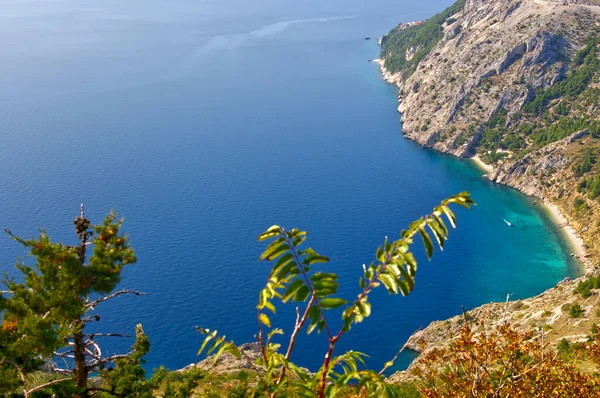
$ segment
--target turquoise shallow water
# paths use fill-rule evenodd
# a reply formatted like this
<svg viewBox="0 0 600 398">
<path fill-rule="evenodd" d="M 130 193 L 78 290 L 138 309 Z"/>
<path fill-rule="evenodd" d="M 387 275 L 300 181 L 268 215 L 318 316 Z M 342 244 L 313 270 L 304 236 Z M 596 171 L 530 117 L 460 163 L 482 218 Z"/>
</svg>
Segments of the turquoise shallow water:
<svg viewBox="0 0 600 398">
<path fill-rule="evenodd" d="M 556 228 L 530 198 L 481 178 L 482 171 L 465 161 L 434 153 L 402 138 L 394 88 L 383 83 L 376 66 L 366 61 L 377 56 L 378 47 L 363 37 L 379 35 L 398 22 L 421 19 L 448 5 L 449 1 L 389 2 L 344 1 L 288 3 L 224 1 L 162 3 L 158 1 L 21 2 L 10 0 L 0 5 L 0 171 L 0 227 L 9 227 L 17 234 L 30 236 L 42 225 L 57 239 L 71 239 L 71 221 L 82 202 L 96 220 L 113 207 L 124 215 L 140 262 L 125 271 L 122 286 L 146 291 L 148 296 L 119 299 L 100 308 L 102 330 L 125 332 L 142 322 L 153 344 L 147 366 L 181 367 L 197 360 L 196 353 L 201 341 L 193 326 L 217 328 L 239 343 L 252 340 L 256 327 L 254 304 L 269 269 L 256 261 L 262 247 L 254 238 L 273 223 L 309 230 L 309 244 L 333 259 L 326 269 L 341 273 L 341 295 L 352 299 L 356 293 L 362 264 L 370 261 L 384 236 L 396 236 L 402 228 L 450 195 L 467 189 L 480 205 L 471 211 L 458 210 L 459 229 L 452 232 L 446 250 L 427 263 L 418 247 L 420 265 L 415 293 L 406 299 L 375 292 L 372 317 L 341 342 L 340 349 L 358 349 L 370 354 L 369 365 L 380 367 L 415 329 L 486 302 L 535 295 L 578 270 Z M 316 368 L 326 343 L 315 336 L 299 343 L 294 360 L 305 366 Z M 0 268 L 10 272 L 19 248 L 5 236 L 0 238 Z M 277 323 L 289 332 L 294 314 L 291 307 L 278 312 Z M 125 349 L 129 343 L 107 343 L 107 352 Z M 397 366 L 403 367 L 411 360 L 407 354 Z M 507 228 L 504 217 L 514 224 Z"/>
</svg>

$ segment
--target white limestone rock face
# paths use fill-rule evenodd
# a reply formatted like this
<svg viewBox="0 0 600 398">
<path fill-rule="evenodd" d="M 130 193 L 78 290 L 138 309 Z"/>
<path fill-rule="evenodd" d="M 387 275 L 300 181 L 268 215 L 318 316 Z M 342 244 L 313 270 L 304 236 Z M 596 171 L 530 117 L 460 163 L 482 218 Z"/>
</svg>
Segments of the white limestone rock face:
<svg viewBox="0 0 600 398">
<path fill-rule="evenodd" d="M 397 74 L 391 79 L 399 88 L 401 101 L 398 109 L 402 116 L 404 136 L 428 147 L 462 157 L 472 156 L 482 125 L 502 107 L 510 114 L 519 111 L 528 98 L 532 96 L 536 89 L 550 86 L 568 71 L 571 55 L 583 46 L 586 35 L 595 24 L 600 10 L 600 0 L 574 0 L 567 3 L 542 0 L 468 0 L 464 10 L 453 16 L 454 22 L 444 25 L 444 37 L 419 64 L 416 71 L 408 78 Z"/>
</svg>

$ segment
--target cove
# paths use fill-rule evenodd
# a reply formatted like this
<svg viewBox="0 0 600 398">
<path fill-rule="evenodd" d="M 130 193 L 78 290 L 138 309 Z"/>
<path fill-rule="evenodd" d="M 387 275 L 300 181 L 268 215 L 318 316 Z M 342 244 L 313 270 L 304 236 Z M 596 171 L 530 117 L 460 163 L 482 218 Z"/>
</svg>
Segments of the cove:
<svg viewBox="0 0 600 398">
<path fill-rule="evenodd" d="M 339 350 L 356 349 L 371 355 L 368 364 L 379 369 L 417 328 L 486 302 L 533 296 L 579 271 L 558 228 L 532 200 L 511 189 L 488 182 L 470 162 L 434 153 L 402 138 L 395 88 L 384 83 L 376 66 L 366 61 L 379 55 L 376 43 L 363 37 L 380 35 L 399 22 L 425 18 L 449 5 L 450 1 L 402 2 L 383 1 L 375 8 L 370 2 L 303 2 L 302 6 L 267 1 L 251 6 L 239 1 L 197 3 L 187 0 L 167 8 L 159 1 L 107 2 L 94 1 L 83 5 L 71 0 L 34 9 L 17 1 L 8 1 L 1 26 L 0 163 L 2 173 L 0 226 L 27 237 L 43 225 L 54 239 L 72 241 L 71 221 L 84 201 L 88 214 L 96 221 L 114 207 L 125 218 L 139 262 L 125 271 L 121 286 L 145 291 L 148 296 L 119 299 L 98 309 L 102 331 L 131 332 L 141 322 L 153 343 L 147 368 L 163 365 L 175 370 L 195 361 L 201 338 L 193 326 L 217 329 L 238 343 L 252 341 L 257 326 L 255 306 L 269 267 L 256 261 L 263 247 L 254 239 L 273 223 L 309 231 L 307 244 L 332 259 L 324 269 L 340 273 L 340 295 L 351 300 L 357 293 L 362 264 L 370 262 L 385 236 L 392 237 L 447 196 L 467 190 L 479 205 L 471 211 L 458 210 L 458 229 L 452 231 L 445 251 L 428 262 L 417 242 L 419 269 L 414 293 L 409 298 L 389 297 L 383 290 L 373 294 L 373 316 L 340 341 Z M 297 344 L 294 361 L 313 370 L 320 365 L 326 341 L 313 335 Z M 1 270 L 11 272 L 19 247 L 4 235 L 0 240 Z M 290 333 L 295 309 L 281 305 L 274 323 Z M 105 351 L 126 350 L 130 342 L 106 342 Z M 411 360 L 407 353 L 396 366 L 402 368 Z"/>
</svg>

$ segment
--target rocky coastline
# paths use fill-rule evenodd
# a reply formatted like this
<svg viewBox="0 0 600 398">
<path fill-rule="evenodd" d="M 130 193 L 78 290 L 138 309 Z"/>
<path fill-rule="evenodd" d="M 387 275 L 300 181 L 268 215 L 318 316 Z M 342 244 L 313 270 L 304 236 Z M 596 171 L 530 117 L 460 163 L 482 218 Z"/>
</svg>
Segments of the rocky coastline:
<svg viewBox="0 0 600 398">
<path fill-rule="evenodd" d="M 565 138 L 517 157 L 510 153 L 493 166 L 485 163 L 475 151 L 486 122 L 501 109 L 507 110 L 509 115 L 517 113 L 532 94 L 531 90 L 549 87 L 567 73 L 568 63 L 557 56 L 558 51 L 573 52 L 582 46 L 583 34 L 599 24 L 600 0 L 559 1 L 527 0 L 489 1 L 467 0 L 464 9 L 449 19 L 453 22 L 443 24 L 444 37 L 418 65 L 414 73 L 408 76 L 387 70 L 384 59 L 372 60 L 379 65 L 383 80 L 398 87 L 399 112 L 403 123 L 403 135 L 425 147 L 461 158 L 469 158 L 486 173 L 484 178 L 517 190 L 536 199 L 537 205 L 544 206 L 554 221 L 564 232 L 565 238 L 573 250 L 572 256 L 581 262 L 583 276 L 574 280 L 567 279 L 537 296 L 515 302 L 485 304 L 468 312 L 474 324 L 483 320 L 489 327 L 509 319 L 517 329 L 529 330 L 543 324 L 549 340 L 554 343 L 563 338 L 569 341 L 585 339 L 596 315 L 591 305 L 599 300 L 597 294 L 585 300 L 573 296 L 574 287 L 588 276 L 597 274 L 600 255 L 589 220 L 574 217 L 572 203 L 574 195 L 572 166 L 583 147 L 595 145 L 586 130 L 579 131 Z M 457 336 L 462 323 L 462 314 L 446 320 L 432 322 L 428 327 L 413 334 L 406 343 L 406 348 L 418 352 L 435 348 L 447 343 Z M 588 311 L 581 321 L 573 323 L 563 309 L 575 302 L 580 303 Z M 389 378 L 391 382 L 406 381 L 412 378 L 411 369 L 419 365 L 418 357 L 406 372 L 398 372 Z M 596 212 L 600 206 L 590 202 L 591 211 Z M 561 25 L 562 33 L 552 27 Z"/>
<path fill-rule="evenodd" d="M 486 173 L 483 177 L 502 185 L 508 186 L 521 192 L 529 196 L 539 199 L 551 215 L 553 220 L 560 228 L 564 230 L 566 239 L 573 250 L 573 255 L 581 262 L 583 274 L 587 274 L 595 272 L 596 268 L 586 249 L 584 242 L 580 234 L 570 223 L 569 217 L 562 211 L 560 207 L 542 194 L 538 187 L 533 184 L 518 184 L 515 180 L 508 178 L 500 178 L 500 171 L 482 161 L 479 155 L 461 156 L 451 151 L 433 147 L 434 150 L 444 153 L 463 158 L 471 159 L 477 166 L 486 171 Z M 382 59 L 374 59 L 370 62 L 378 63 L 382 77 L 387 83 L 402 87 L 403 82 L 401 74 L 394 74 L 387 70 Z M 414 136 L 404 134 L 404 137 L 412 140 L 426 147 L 427 145 L 414 138 Z M 574 141 L 572 137 L 568 137 L 564 142 Z M 399 102 L 403 101 L 400 93 L 398 97 Z"/>
<path fill-rule="evenodd" d="M 589 253 L 581 231 L 585 229 L 571 217 L 568 210 L 545 188 L 537 176 L 542 172 L 568 166 L 573 161 L 563 156 L 562 149 L 577 143 L 587 134 L 583 131 L 550 145 L 515 162 L 509 158 L 498 167 L 485 164 L 472 148 L 482 133 L 473 134 L 467 131 L 464 121 L 472 123 L 478 121 L 479 127 L 502 106 L 514 107 L 518 111 L 530 93 L 528 87 L 506 87 L 508 79 L 531 80 L 531 87 L 544 87 L 553 83 L 564 72 L 565 64 L 554 60 L 556 48 L 553 34 L 543 29 L 559 17 L 565 20 L 581 15 L 600 14 L 600 2 L 593 0 L 561 2 L 530 0 L 501 2 L 497 1 L 485 2 L 469 0 L 462 11 L 452 17 L 453 23 L 444 25 L 444 39 L 419 64 L 415 73 L 407 78 L 401 73 L 394 73 L 388 70 L 383 59 L 371 60 L 379 65 L 382 77 L 388 83 L 398 87 L 399 112 L 403 123 L 403 136 L 426 147 L 461 158 L 471 158 L 487 171 L 486 179 L 511 187 L 538 199 L 546 206 L 556 222 L 565 232 L 573 253 L 582 263 L 584 273 L 594 272 L 594 265 L 600 261 L 599 253 Z M 456 66 L 461 62 L 468 63 L 477 58 L 477 64 L 459 78 L 451 75 L 456 72 L 446 70 L 451 58 Z M 508 74 L 487 87 L 493 98 L 478 91 L 484 79 Z M 465 111 L 464 100 L 475 94 L 480 95 L 480 104 L 473 110 Z M 544 17 L 526 27 L 518 24 L 531 18 L 532 13 L 543 13 Z M 492 52 L 486 47 L 492 38 L 497 42 Z M 399 29 L 422 23 L 418 21 L 399 25 Z M 573 37 L 569 46 L 575 46 L 580 37 Z M 386 41 L 384 35 L 378 43 Z M 498 33 L 505 26 L 506 32 Z M 512 32 L 516 25 L 518 33 Z"/>
</svg>

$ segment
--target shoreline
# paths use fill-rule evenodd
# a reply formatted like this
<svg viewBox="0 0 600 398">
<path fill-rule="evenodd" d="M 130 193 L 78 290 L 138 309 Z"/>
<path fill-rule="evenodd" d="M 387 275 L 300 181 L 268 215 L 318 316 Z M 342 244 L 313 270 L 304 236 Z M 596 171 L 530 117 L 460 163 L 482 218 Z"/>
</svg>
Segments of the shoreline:
<svg viewBox="0 0 600 398">
<path fill-rule="evenodd" d="M 589 274 L 594 272 L 595 268 L 588 255 L 583 240 L 576 230 L 570 224 L 568 218 L 557 206 L 549 200 L 543 197 L 531 196 L 537 198 L 550 216 L 550 220 L 555 224 L 555 226 L 563 231 L 562 237 L 566 242 L 569 248 L 573 250 L 573 257 L 580 263 L 583 275 Z M 400 90 L 401 84 L 402 79 L 400 74 L 391 74 L 385 67 L 385 61 L 380 58 L 376 58 L 369 61 L 379 65 L 382 78 L 388 83 L 394 85 Z M 488 179 L 494 170 L 494 167 L 484 162 L 477 154 L 469 158 L 477 167 L 486 172 L 482 177 Z M 520 190 L 507 184 L 498 183 L 513 189 Z M 446 153 L 453 156 L 451 153 Z"/>
<path fill-rule="evenodd" d="M 568 217 L 559 209 L 557 205 L 544 197 L 532 196 L 540 202 L 550 216 L 550 220 L 555 224 L 555 226 L 563 231 L 563 238 L 571 250 L 574 258 L 579 262 L 584 276 L 594 272 L 595 268 L 589 257 L 582 238 L 576 230 L 570 225 Z M 383 79 L 386 83 L 395 85 L 400 91 L 401 87 L 402 77 L 400 74 L 393 74 L 385 68 L 385 61 L 381 58 L 376 58 L 369 61 L 378 64 Z M 477 154 L 469 158 L 477 167 L 486 172 L 482 177 L 489 179 L 494 170 L 494 167 L 484 162 Z M 499 183 L 500 184 L 514 189 L 519 190 L 507 184 Z M 403 135 L 405 138 L 412 139 L 408 137 Z M 446 153 L 453 156 L 451 153 Z"/>
<path fill-rule="evenodd" d="M 584 275 L 593 272 L 594 268 L 588 256 L 583 240 L 576 231 L 569 223 L 568 217 L 562 212 L 558 206 L 546 198 L 533 196 L 539 200 L 541 205 L 548 214 L 551 220 L 562 232 L 562 237 L 566 242 L 568 246 L 572 251 L 570 254 L 580 263 Z M 478 154 L 470 158 L 478 167 L 488 172 L 483 176 L 486 178 L 493 172 L 494 167 L 482 161 Z M 509 185 L 501 184 L 511 188 Z"/>
<path fill-rule="evenodd" d="M 543 197 L 531 196 L 538 199 L 540 204 L 548 214 L 551 220 L 558 229 L 562 230 L 562 237 L 566 242 L 568 246 L 572 251 L 570 254 L 580 263 L 584 276 L 585 275 L 594 271 L 593 265 L 589 259 L 583 240 L 575 229 L 570 224 L 567 216 L 562 212 L 558 206 L 549 200 Z M 488 172 L 482 177 L 487 178 L 493 172 L 494 167 L 482 161 L 478 154 L 470 158 L 479 168 Z M 499 184 L 515 189 L 505 184 Z"/>
<path fill-rule="evenodd" d="M 486 171 L 488 173 L 487 174 L 483 176 L 486 176 L 494 170 L 493 166 L 489 165 L 482 161 L 480 157 L 477 155 L 475 155 L 470 158 L 478 167 Z"/>
<path fill-rule="evenodd" d="M 594 272 L 594 267 L 589 258 L 583 240 L 578 233 L 569 223 L 568 219 L 560 209 L 553 203 L 545 198 L 540 198 L 540 202 L 544 208 L 556 224 L 557 227 L 563 231 L 563 235 L 567 241 L 569 245 L 573 250 L 572 255 L 582 266 L 585 275 Z"/>
<path fill-rule="evenodd" d="M 375 63 L 379 65 L 381 76 L 383 77 L 384 81 L 395 86 L 399 87 L 401 79 L 401 75 L 399 73 L 393 74 L 386 69 L 385 65 L 385 61 L 380 58 L 376 58 L 369 61 L 370 62 Z"/>
</svg>

